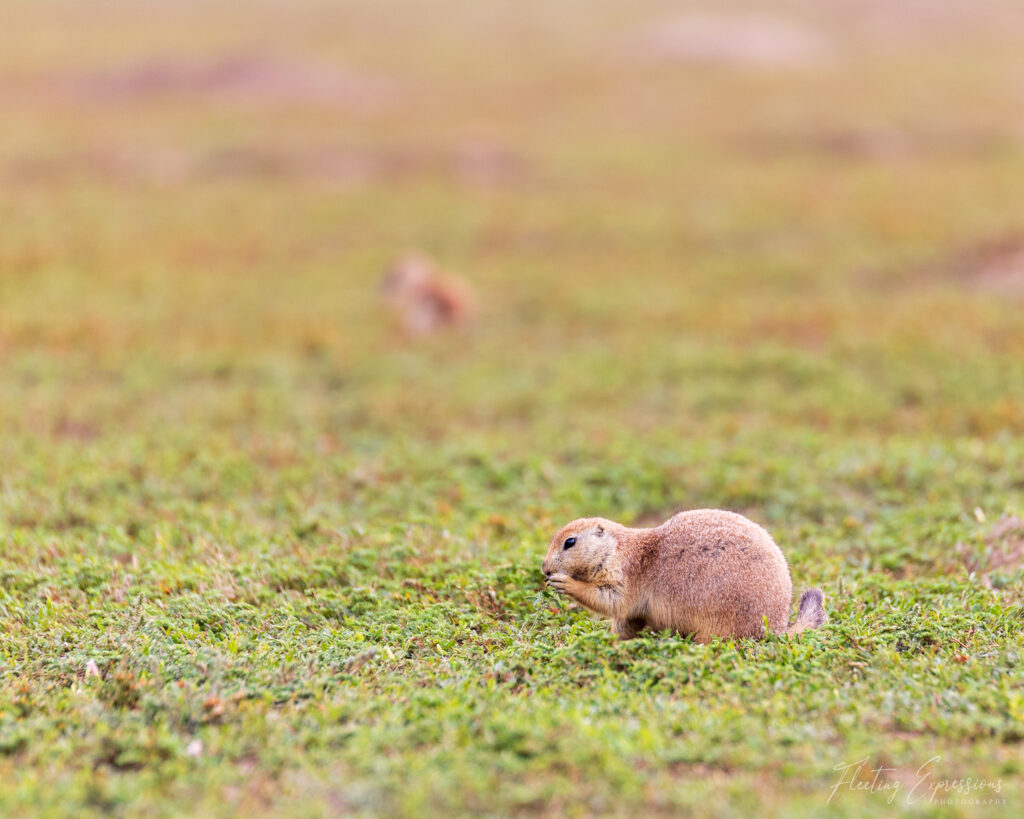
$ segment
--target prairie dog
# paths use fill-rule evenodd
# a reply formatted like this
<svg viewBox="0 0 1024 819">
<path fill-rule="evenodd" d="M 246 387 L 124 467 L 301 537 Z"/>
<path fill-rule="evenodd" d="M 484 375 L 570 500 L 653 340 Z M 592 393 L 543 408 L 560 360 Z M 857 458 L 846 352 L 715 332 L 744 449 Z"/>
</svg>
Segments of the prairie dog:
<svg viewBox="0 0 1024 819">
<path fill-rule="evenodd" d="M 470 323 L 478 313 L 474 290 L 464 279 L 442 272 L 432 260 L 417 254 L 407 254 L 394 262 L 387 270 L 381 282 L 381 290 L 386 304 L 397 320 L 400 327 L 407 336 L 414 337 L 427 335 L 445 327 Z"/>
<path fill-rule="evenodd" d="M 793 587 L 784 555 L 765 529 L 739 514 L 721 510 L 705 509 L 681 512 L 659 526 L 647 529 L 630 528 L 602 518 L 577 519 L 560 529 L 551 540 L 543 565 L 547 585 L 559 593 L 567 594 L 588 609 L 611 618 L 612 631 L 622 639 L 632 638 L 645 628 L 691 634 L 700 642 L 708 642 L 712 637 L 763 638 L 765 620 L 772 634 L 795 634 L 827 623 L 821 590 L 812 588 L 803 594 L 795 621 L 788 623 Z"/>
</svg>

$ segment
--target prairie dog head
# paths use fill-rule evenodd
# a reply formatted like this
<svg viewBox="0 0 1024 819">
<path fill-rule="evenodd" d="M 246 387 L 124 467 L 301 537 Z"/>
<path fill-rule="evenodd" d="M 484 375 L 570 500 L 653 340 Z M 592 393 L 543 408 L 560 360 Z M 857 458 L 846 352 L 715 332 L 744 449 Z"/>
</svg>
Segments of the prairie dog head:
<svg viewBox="0 0 1024 819">
<path fill-rule="evenodd" d="M 386 300 L 399 302 L 415 294 L 418 289 L 428 285 L 436 275 L 436 268 L 433 262 L 425 256 L 413 253 L 408 253 L 395 261 L 386 271 L 380 283 L 380 288 Z"/>
<path fill-rule="evenodd" d="M 600 518 L 585 518 L 573 521 L 560 529 L 551 540 L 542 567 L 545 577 L 561 572 L 581 580 L 596 580 L 615 554 L 618 541 L 615 536 L 616 523 Z"/>
</svg>

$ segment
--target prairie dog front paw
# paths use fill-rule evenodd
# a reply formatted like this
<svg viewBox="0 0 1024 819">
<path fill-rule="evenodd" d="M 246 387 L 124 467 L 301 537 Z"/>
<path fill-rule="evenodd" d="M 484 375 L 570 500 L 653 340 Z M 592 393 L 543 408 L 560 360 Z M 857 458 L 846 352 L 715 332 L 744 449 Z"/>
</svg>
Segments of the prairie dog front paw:
<svg viewBox="0 0 1024 819">
<path fill-rule="evenodd" d="M 546 581 L 547 586 L 558 593 L 572 595 L 574 589 L 579 582 L 566 573 L 556 573 L 549 576 Z"/>
</svg>

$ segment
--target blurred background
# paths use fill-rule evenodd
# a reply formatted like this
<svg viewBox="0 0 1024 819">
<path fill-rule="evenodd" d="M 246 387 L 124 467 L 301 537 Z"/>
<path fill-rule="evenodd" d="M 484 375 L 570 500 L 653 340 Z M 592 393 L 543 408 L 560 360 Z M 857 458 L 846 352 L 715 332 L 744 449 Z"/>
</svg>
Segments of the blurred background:
<svg viewBox="0 0 1024 819">
<path fill-rule="evenodd" d="M 1007 375 L 1024 346 L 1019 309 L 1024 283 L 1024 88 L 1021 77 L 1022 8 L 1014 2 L 832 0 L 701 4 L 664 2 L 458 3 L 307 2 L 297 5 L 175 2 L 37 3 L 5 7 L 0 57 L 2 224 L 0 243 L 0 353 L 4 358 L 6 434 L 77 430 L 83 438 L 200 416 L 213 425 L 234 393 L 231 372 L 251 366 L 294 380 L 281 399 L 309 404 L 292 419 L 332 437 L 357 431 L 442 435 L 455 413 L 464 432 L 510 421 L 589 431 L 616 423 L 670 425 L 675 435 L 697 426 L 758 423 L 778 413 L 806 424 L 907 425 L 957 433 L 1024 426 L 1018 384 L 1007 398 Z M 424 254 L 474 288 L 479 308 L 467 331 L 403 340 L 380 292 L 384 269 L 409 250 Z M 969 359 L 970 386 L 957 384 L 957 362 Z"/>
</svg>

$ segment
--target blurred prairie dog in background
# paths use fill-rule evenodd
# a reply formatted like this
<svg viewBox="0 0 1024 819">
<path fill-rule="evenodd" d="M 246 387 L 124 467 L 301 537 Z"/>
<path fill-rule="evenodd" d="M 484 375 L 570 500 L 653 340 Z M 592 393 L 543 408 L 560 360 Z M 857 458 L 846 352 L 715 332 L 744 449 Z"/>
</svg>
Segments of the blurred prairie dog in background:
<svg viewBox="0 0 1024 819">
<path fill-rule="evenodd" d="M 445 273 L 429 257 L 416 253 L 408 253 L 398 259 L 388 267 L 381 282 L 381 292 L 386 305 L 393 315 L 403 333 L 411 337 L 427 335 L 444 328 L 469 324 L 475 319 L 478 311 L 476 295 L 471 285 L 463 278 Z"/>
</svg>

